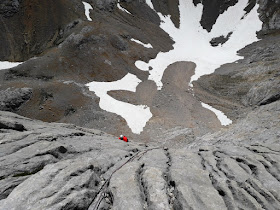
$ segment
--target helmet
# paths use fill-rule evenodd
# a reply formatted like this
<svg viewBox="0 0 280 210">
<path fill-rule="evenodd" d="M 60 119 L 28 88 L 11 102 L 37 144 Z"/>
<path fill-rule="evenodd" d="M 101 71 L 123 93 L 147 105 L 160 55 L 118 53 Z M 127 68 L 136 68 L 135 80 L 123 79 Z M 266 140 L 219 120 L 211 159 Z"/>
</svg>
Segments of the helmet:
<svg viewBox="0 0 280 210">
<path fill-rule="evenodd" d="M 120 138 L 123 138 L 125 136 L 121 135 L 120 134 Z"/>
</svg>

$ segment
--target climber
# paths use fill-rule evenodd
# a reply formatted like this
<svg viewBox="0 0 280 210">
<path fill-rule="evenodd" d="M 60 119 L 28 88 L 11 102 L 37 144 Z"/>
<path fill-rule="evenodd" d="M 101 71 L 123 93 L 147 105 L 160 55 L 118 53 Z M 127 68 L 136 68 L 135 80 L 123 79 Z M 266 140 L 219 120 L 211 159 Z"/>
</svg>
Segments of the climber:
<svg viewBox="0 0 280 210">
<path fill-rule="evenodd" d="M 119 139 L 124 141 L 127 142 L 128 142 L 128 138 L 126 136 L 120 135 Z"/>
</svg>

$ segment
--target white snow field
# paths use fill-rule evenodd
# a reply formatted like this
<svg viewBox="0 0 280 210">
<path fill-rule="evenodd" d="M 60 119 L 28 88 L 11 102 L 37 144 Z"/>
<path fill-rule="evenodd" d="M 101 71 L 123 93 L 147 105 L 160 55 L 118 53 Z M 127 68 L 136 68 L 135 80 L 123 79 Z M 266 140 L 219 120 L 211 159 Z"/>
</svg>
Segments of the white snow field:
<svg viewBox="0 0 280 210">
<path fill-rule="evenodd" d="M 0 61 L 0 70 L 2 70 L 12 68 L 17 66 L 23 63 L 21 62 L 12 62 L 4 61 Z"/>
<path fill-rule="evenodd" d="M 97 96 L 100 97 L 100 102 L 99 104 L 100 108 L 109 112 L 115 113 L 123 117 L 126 121 L 133 133 L 140 134 L 143 130 L 146 124 L 152 116 L 152 114 L 149 107 L 142 105 L 133 105 L 125 102 L 119 101 L 113 98 L 107 94 L 108 91 L 115 90 L 125 90 L 129 91 L 136 92 L 136 88 L 141 81 L 134 75 L 129 73 L 120 80 L 112 82 L 92 82 L 87 84 L 90 91 L 94 91 Z"/>
<path fill-rule="evenodd" d="M 136 42 L 136 43 L 141 45 L 145 47 L 146 48 L 153 48 L 153 47 L 150 43 L 146 44 L 145 44 L 139 40 L 133 39 L 132 37 L 131 41 Z"/>
<path fill-rule="evenodd" d="M 161 19 L 160 27 L 166 32 L 167 32 L 174 41 L 173 49 L 168 52 L 160 52 L 155 59 L 153 59 L 146 63 L 140 60 L 135 63 L 136 67 L 144 71 L 148 71 L 150 66 L 151 67 L 149 79 L 155 81 L 160 90 L 162 87 L 161 79 L 166 68 L 171 64 L 178 61 L 190 61 L 195 62 L 197 66 L 195 71 L 195 75 L 191 77 L 191 82 L 198 79 L 200 76 L 212 73 L 223 64 L 230 63 L 242 58 L 243 57 L 237 55 L 237 51 L 249 44 L 258 40 L 256 32 L 260 30 L 262 26 L 262 23 L 259 19 L 257 10 L 259 6 L 257 3 L 250 13 L 245 16 L 246 12 L 244 10 L 248 3 L 246 0 L 241 0 L 234 6 L 230 7 L 222 14 L 218 18 L 210 33 L 207 32 L 200 24 L 201 17 L 202 17 L 203 5 L 199 3 L 196 7 L 191 1 L 179 0 L 180 22 L 180 27 L 176 28 L 169 16 L 164 16 L 160 13 L 157 13 Z M 214 38 L 222 35 L 227 36 L 229 32 L 233 32 L 229 39 L 225 44 L 215 47 L 211 46 L 210 41 Z M 153 3 L 149 0 L 145 2 L 153 9 Z"/>
<path fill-rule="evenodd" d="M 205 108 L 210 110 L 215 113 L 217 117 L 221 123 L 222 125 L 226 126 L 231 124 L 232 122 L 224 113 L 219 110 L 218 110 L 207 104 L 201 102 L 202 106 Z"/>
<path fill-rule="evenodd" d="M 85 14 L 87 18 L 88 21 L 92 21 L 92 20 L 90 16 L 90 11 L 88 10 L 93 10 L 92 6 L 88 3 L 86 2 L 82 2 L 84 5 L 85 10 Z"/>
<path fill-rule="evenodd" d="M 156 58 L 151 60 L 147 63 L 140 60 L 135 62 L 136 67 L 144 71 L 149 71 L 150 75 L 148 79 L 156 82 L 159 91 L 162 87 L 161 79 L 165 70 L 170 64 L 180 61 L 191 61 L 196 63 L 195 74 L 191 77 L 190 87 L 193 80 L 197 80 L 200 76 L 213 73 L 217 68 L 226 63 L 230 63 L 242 58 L 241 56 L 237 55 L 237 51 L 249 44 L 258 40 L 256 34 L 257 31 L 261 30 L 262 23 L 259 19 L 257 11 L 259 5 L 257 4 L 247 16 L 244 10 L 249 1 L 241 0 L 234 6 L 229 8 L 222 14 L 218 18 L 210 33 L 200 26 L 203 8 L 202 4 L 195 5 L 189 0 L 179 0 L 180 22 L 180 27 L 176 28 L 169 16 L 164 16 L 158 12 L 161 22 L 160 27 L 169 34 L 174 41 L 173 49 L 168 52 L 159 52 Z M 141 81 L 134 75 L 128 73 L 125 77 L 118 81 L 114 82 L 92 82 L 88 84 L 90 90 L 95 92 L 100 98 L 100 107 L 109 112 L 115 113 L 123 117 L 131 129 L 133 133 L 140 134 L 148 121 L 152 116 L 149 107 L 143 106 L 138 106 L 116 100 L 106 93 L 111 90 L 124 90 L 135 91 L 136 87 Z M 211 110 L 216 114 L 222 125 L 227 125 L 232 122 L 220 111 L 206 104 L 202 104 L 202 106 Z M 215 47 L 211 46 L 210 42 L 213 38 L 221 36 L 227 36 L 231 31 L 232 33 L 228 41 L 222 45 Z M 146 0 L 147 5 L 154 9 L 151 0 Z M 131 40 L 140 44 L 140 40 Z M 142 43 L 142 46 L 149 47 L 143 43 Z M 120 5 L 118 4 L 119 9 L 122 9 Z"/>
</svg>

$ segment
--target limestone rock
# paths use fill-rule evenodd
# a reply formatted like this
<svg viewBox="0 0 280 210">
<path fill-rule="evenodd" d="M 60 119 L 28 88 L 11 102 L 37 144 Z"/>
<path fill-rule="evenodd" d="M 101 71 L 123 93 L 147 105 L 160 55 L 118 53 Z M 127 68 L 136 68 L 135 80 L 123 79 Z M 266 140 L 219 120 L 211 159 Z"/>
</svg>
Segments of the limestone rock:
<svg viewBox="0 0 280 210">
<path fill-rule="evenodd" d="M 32 94 L 32 89 L 30 88 L 21 88 L 11 89 L 9 88 L 5 90 L 0 90 L 0 110 L 5 111 L 14 111 L 18 109 L 23 103 L 29 100 Z"/>
<path fill-rule="evenodd" d="M 279 101 L 263 106 L 254 112 L 247 118 L 228 129 L 212 135 L 212 140 L 208 135 L 198 139 L 188 146 L 183 148 L 154 146 L 150 145 L 146 147 L 132 141 L 126 143 L 114 137 L 95 130 L 81 128 L 73 125 L 57 123 L 45 123 L 22 117 L 18 115 L 6 112 L 0 112 L 0 123 L 22 124 L 26 129 L 22 131 L 2 127 L 0 131 L 1 177 L 0 203 L 1 209 L 7 210 L 14 209 L 139 209 L 239 209 L 275 209 L 279 207 L 280 194 L 279 173 L 280 169 L 279 122 L 275 119 L 279 112 Z M 269 129 L 270 136 L 279 135 L 274 139 L 256 138 L 252 132 L 234 134 L 236 129 L 247 126 L 256 129 L 255 125 L 249 125 L 258 117 L 263 119 L 260 123 Z M 273 122 L 272 112 L 276 116 Z M 255 140 L 248 141 L 251 137 Z"/>
</svg>

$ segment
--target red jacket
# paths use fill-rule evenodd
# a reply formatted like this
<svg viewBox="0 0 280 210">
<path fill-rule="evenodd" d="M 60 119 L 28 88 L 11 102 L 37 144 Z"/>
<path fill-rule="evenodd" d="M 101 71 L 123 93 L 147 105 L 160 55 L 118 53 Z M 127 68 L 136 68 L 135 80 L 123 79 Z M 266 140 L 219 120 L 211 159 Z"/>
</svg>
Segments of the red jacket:
<svg viewBox="0 0 280 210">
<path fill-rule="evenodd" d="M 125 135 L 123 138 L 119 138 L 119 139 L 124 141 L 127 142 L 128 142 L 128 139 Z"/>
</svg>

